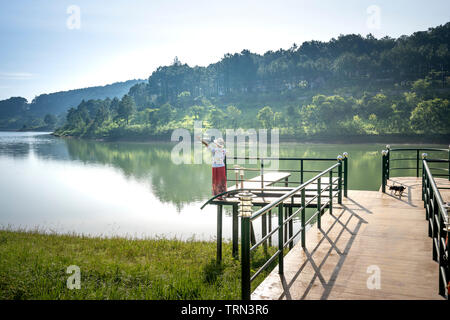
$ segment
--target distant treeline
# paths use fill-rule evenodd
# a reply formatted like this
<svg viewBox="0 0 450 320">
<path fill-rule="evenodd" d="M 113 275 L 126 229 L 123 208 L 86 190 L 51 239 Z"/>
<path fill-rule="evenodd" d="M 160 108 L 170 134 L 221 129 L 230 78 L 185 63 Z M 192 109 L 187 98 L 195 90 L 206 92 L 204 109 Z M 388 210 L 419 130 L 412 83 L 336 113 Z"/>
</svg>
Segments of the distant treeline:
<svg viewBox="0 0 450 320">
<path fill-rule="evenodd" d="M 67 110 L 71 107 L 75 107 L 79 105 L 82 100 L 99 99 L 104 99 L 108 97 L 121 97 L 127 93 L 132 86 L 144 80 L 130 80 L 123 82 L 119 82 L 104 86 L 99 86 L 40 95 L 35 97 L 30 103 L 24 97 L 12 97 L 8 99 L 0 101 L 0 129 L 30 129 L 44 127 L 53 128 L 58 120 L 62 125 L 65 119 Z"/>
<path fill-rule="evenodd" d="M 448 73 L 450 58 L 450 23 L 395 39 L 388 37 L 377 39 L 372 36 L 342 35 L 327 42 L 313 41 L 305 42 L 300 46 L 294 45 L 287 50 L 269 51 L 261 55 L 244 50 L 240 53 L 226 55 L 218 62 L 205 67 L 191 67 L 176 58 L 171 66 L 160 67 L 144 82 L 132 86 L 127 94 L 120 99 L 86 100 L 68 111 L 65 125 L 55 132 L 60 135 L 110 139 L 123 138 L 142 138 L 166 135 L 176 128 L 192 128 L 193 120 L 204 120 L 204 127 L 227 128 L 279 128 L 282 134 L 289 136 L 307 137 L 325 135 L 343 136 L 348 135 L 411 134 L 446 134 L 450 131 Z"/>
</svg>

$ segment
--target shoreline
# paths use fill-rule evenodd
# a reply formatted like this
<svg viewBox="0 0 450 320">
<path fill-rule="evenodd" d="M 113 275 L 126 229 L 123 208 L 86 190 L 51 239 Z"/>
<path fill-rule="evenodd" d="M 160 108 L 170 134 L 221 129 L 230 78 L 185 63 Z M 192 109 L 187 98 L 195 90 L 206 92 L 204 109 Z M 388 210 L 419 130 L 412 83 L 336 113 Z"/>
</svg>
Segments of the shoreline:
<svg viewBox="0 0 450 320">
<path fill-rule="evenodd" d="M 418 144 L 445 145 L 450 144 L 450 134 L 437 134 L 433 135 L 417 134 L 382 134 L 378 135 L 321 135 L 305 137 L 297 137 L 290 135 L 279 135 L 279 142 L 286 143 L 306 143 L 329 144 L 412 144 L 410 145 Z M 67 139 L 78 139 L 87 141 L 108 142 L 119 142 L 142 143 L 158 142 L 177 143 L 180 141 L 171 141 L 171 135 L 158 135 L 139 138 L 129 138 L 125 137 L 113 138 L 90 138 L 65 135 L 59 135 L 54 132 L 44 132 L 55 137 Z M 0 132 L 42 132 L 31 130 L 29 131 L 0 129 Z"/>
<path fill-rule="evenodd" d="M 443 145 L 450 144 L 450 134 L 444 135 L 410 135 L 393 134 L 391 135 L 357 135 L 335 136 L 322 136 L 300 137 L 293 137 L 289 135 L 280 135 L 279 140 L 280 143 L 291 143 L 344 144 L 420 144 Z M 77 139 L 89 141 L 108 142 L 119 142 L 142 143 L 156 142 L 177 143 L 180 141 L 171 141 L 171 136 L 153 136 L 136 139 L 137 138 L 127 138 L 125 137 L 113 139 L 93 138 L 82 138 L 75 136 L 63 136 L 52 133 L 50 134 L 59 138 Z"/>
</svg>

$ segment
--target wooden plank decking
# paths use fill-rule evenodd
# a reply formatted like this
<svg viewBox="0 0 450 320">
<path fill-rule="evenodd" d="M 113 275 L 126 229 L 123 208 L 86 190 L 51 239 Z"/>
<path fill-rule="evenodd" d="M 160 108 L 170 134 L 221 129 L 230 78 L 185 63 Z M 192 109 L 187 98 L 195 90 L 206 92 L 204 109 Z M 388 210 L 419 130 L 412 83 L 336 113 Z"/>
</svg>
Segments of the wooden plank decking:
<svg viewBox="0 0 450 320">
<path fill-rule="evenodd" d="M 276 267 L 252 294 L 252 299 L 408 299 L 443 299 L 438 293 L 438 264 L 432 260 L 432 240 L 428 236 L 428 228 L 421 196 L 421 178 L 394 178 L 389 182 L 408 186 L 401 199 L 389 193 L 384 194 L 374 191 L 348 191 L 348 198 L 343 198 L 342 205 L 335 204 L 332 216 L 327 210 L 322 217 L 322 230 L 314 226 L 306 233 L 306 246 L 304 250 L 299 243 L 284 257 L 284 275 L 280 276 Z M 379 270 L 380 288 L 369 289 L 367 283 L 376 270 Z M 448 180 L 436 179 L 438 185 L 450 186 Z M 445 201 L 450 200 L 449 189 L 441 192 Z"/>
</svg>

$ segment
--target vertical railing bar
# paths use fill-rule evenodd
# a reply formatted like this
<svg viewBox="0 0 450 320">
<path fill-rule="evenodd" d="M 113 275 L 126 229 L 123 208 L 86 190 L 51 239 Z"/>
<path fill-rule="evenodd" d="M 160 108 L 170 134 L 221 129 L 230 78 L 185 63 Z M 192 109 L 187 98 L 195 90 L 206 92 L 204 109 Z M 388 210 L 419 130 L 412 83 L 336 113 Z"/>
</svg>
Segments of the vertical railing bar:
<svg viewBox="0 0 450 320">
<path fill-rule="evenodd" d="M 269 210 L 268 215 L 268 232 L 270 233 L 272 230 L 272 212 L 273 211 Z M 270 248 L 272 245 L 272 236 L 270 236 L 268 240 L 268 244 Z"/>
<path fill-rule="evenodd" d="M 301 184 L 303 184 L 304 180 L 304 163 L 302 158 L 301 163 L 301 180 L 300 178 Z"/>
<path fill-rule="evenodd" d="M 305 221 L 306 217 L 305 198 L 305 191 L 304 187 L 301 191 L 301 204 L 302 208 L 301 213 L 301 225 L 302 229 L 301 240 L 302 247 L 305 248 L 306 242 L 306 238 Z"/>
<path fill-rule="evenodd" d="M 340 164 L 338 168 L 338 203 L 341 204 L 342 204 L 342 161 L 339 161 Z"/>
<path fill-rule="evenodd" d="M 333 204 L 333 185 L 332 183 L 333 179 L 333 175 L 332 170 L 330 170 L 329 175 L 329 179 L 330 183 L 329 188 L 329 213 L 332 214 Z"/>
<path fill-rule="evenodd" d="M 416 177 L 419 177 L 419 157 L 420 151 L 418 148 L 416 151 Z"/>
<path fill-rule="evenodd" d="M 217 263 L 221 263 L 222 259 L 222 205 L 217 205 L 217 250 L 216 257 Z"/>
<path fill-rule="evenodd" d="M 317 226 L 320 230 L 321 228 L 321 192 L 322 194 L 321 185 L 321 178 L 320 176 L 317 182 L 317 186 L 318 188 L 317 190 L 318 194 L 317 205 L 318 211 Z"/>
<path fill-rule="evenodd" d="M 284 258 L 283 250 L 284 246 L 283 241 L 283 203 L 280 203 L 278 207 L 278 225 L 279 229 L 278 236 L 278 248 L 280 252 L 278 261 L 279 267 L 278 265 L 279 270 L 279 274 L 283 274 L 284 272 L 284 266 L 283 262 Z"/>
<path fill-rule="evenodd" d="M 262 220 L 261 219 L 262 234 L 262 238 L 264 238 L 266 236 L 267 232 L 267 213 L 264 213 L 261 218 Z M 264 241 L 263 244 L 264 253 L 268 254 L 267 253 L 267 241 Z"/>
<path fill-rule="evenodd" d="M 344 156 L 344 197 L 347 197 L 348 185 L 348 155 L 345 151 Z"/>
<path fill-rule="evenodd" d="M 238 258 L 239 250 L 238 236 L 239 228 L 238 224 L 239 220 L 238 213 L 238 206 L 239 205 L 235 204 L 232 207 L 232 255 L 234 258 Z"/>
</svg>

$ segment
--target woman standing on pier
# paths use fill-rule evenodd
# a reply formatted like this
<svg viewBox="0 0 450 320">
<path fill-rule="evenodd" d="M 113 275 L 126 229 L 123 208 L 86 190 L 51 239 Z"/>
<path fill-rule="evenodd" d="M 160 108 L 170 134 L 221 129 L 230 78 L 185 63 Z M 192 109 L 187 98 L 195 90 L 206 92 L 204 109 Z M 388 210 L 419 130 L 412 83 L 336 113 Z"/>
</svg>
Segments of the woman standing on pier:
<svg viewBox="0 0 450 320">
<path fill-rule="evenodd" d="M 198 137 L 199 140 L 211 151 L 212 155 L 212 191 L 214 196 L 227 191 L 226 167 L 225 166 L 226 149 L 224 147 L 224 140 L 221 138 L 215 139 L 213 143 L 209 143 L 206 141 Z M 217 199 L 222 200 L 222 196 Z"/>
</svg>

